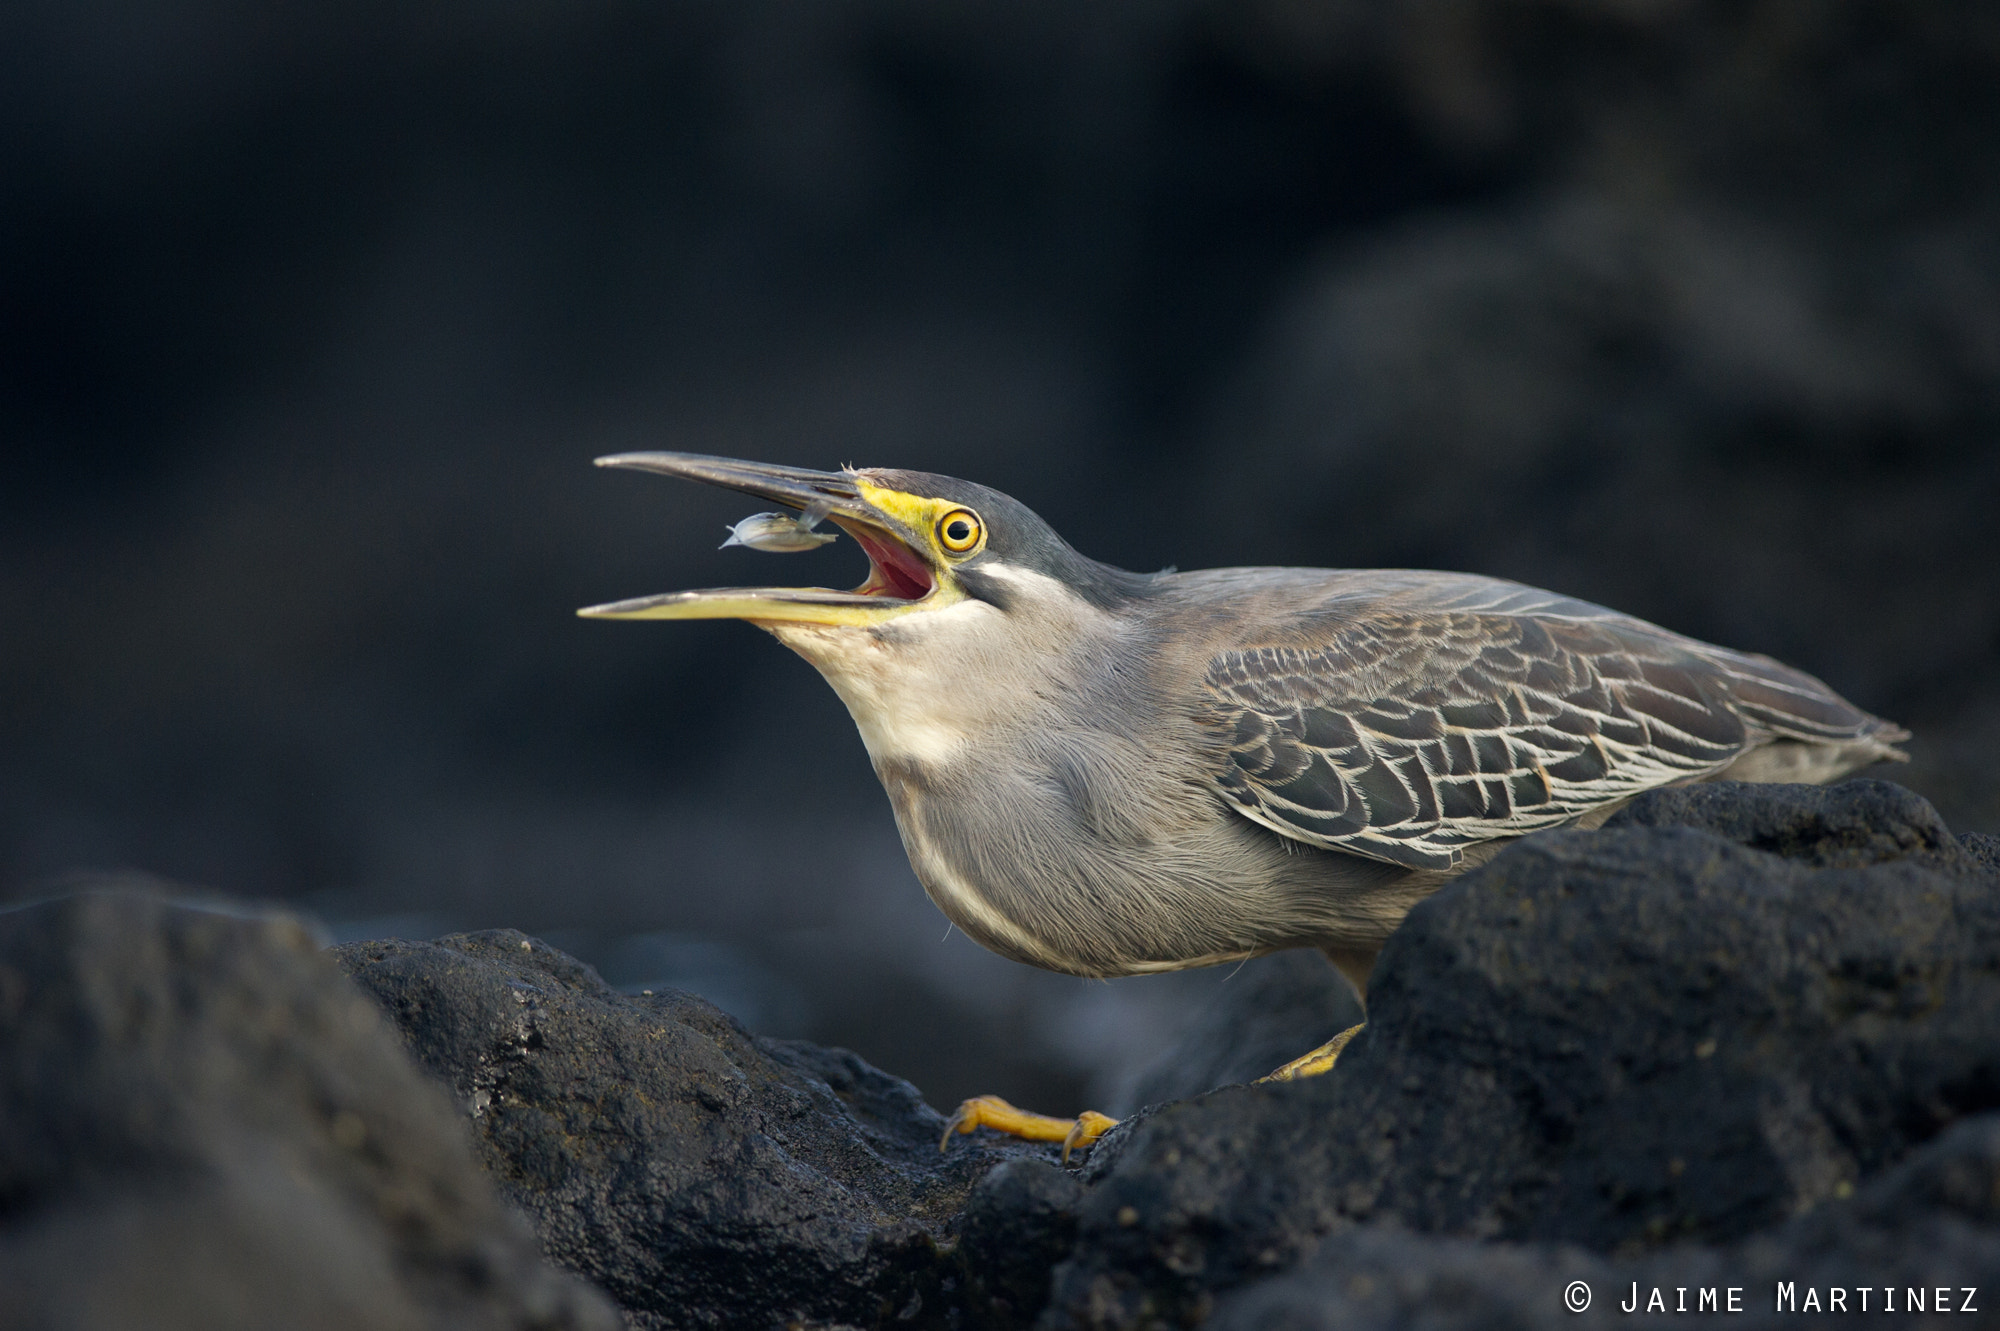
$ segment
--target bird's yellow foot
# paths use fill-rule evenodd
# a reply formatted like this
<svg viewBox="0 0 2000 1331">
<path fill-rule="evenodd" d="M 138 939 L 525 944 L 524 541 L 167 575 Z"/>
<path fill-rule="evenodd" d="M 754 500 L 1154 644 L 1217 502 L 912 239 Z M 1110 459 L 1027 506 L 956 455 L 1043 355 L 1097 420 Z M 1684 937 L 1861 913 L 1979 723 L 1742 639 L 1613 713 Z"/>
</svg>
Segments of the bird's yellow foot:
<svg viewBox="0 0 2000 1331">
<path fill-rule="evenodd" d="M 1317 1048 L 1285 1064 L 1257 1081 L 1261 1082 L 1284 1081 L 1322 1074 L 1332 1069 L 1344 1048 L 1364 1027 L 1365 1023 L 1347 1029 Z"/>
<path fill-rule="evenodd" d="M 1090 1145 L 1119 1120 L 1088 1110 L 1074 1119 L 1058 1118 L 1020 1110 L 1000 1097 L 987 1095 L 964 1100 L 948 1121 L 940 1141 L 940 1151 L 946 1150 L 952 1133 L 969 1134 L 979 1127 L 988 1127 L 1026 1140 L 1062 1142 L 1065 1163 L 1073 1149 Z"/>
</svg>

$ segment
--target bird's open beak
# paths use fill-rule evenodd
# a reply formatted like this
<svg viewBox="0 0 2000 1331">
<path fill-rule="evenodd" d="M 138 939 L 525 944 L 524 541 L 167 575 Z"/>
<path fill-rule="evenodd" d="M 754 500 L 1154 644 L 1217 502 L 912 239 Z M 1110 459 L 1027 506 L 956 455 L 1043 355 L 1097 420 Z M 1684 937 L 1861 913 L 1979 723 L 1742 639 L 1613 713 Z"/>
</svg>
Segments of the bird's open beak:
<svg viewBox="0 0 2000 1331">
<path fill-rule="evenodd" d="M 845 626 L 872 626 L 915 607 L 937 592 L 939 577 L 908 525 L 881 505 L 899 498 L 851 472 L 826 472 L 685 453 L 645 452 L 599 457 L 596 465 L 656 472 L 718 485 L 802 511 L 815 503 L 866 551 L 871 565 L 868 578 L 854 590 L 764 587 L 705 589 L 644 597 L 583 608 L 576 613 L 583 617 L 629 619 L 742 619 L 762 623 L 803 623 Z"/>
</svg>

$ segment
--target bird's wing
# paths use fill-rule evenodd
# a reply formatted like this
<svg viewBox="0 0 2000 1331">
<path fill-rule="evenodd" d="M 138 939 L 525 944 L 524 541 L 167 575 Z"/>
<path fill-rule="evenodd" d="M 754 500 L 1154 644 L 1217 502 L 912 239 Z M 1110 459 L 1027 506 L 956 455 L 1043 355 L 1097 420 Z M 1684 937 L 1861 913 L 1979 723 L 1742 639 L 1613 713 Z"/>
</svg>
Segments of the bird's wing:
<svg viewBox="0 0 2000 1331">
<path fill-rule="evenodd" d="M 1688 640 L 1582 603 L 1570 603 L 1583 615 L 1478 607 L 1380 610 L 1291 638 L 1290 644 L 1224 652 L 1208 662 L 1200 716 L 1227 753 L 1214 776 L 1222 793 L 1248 817 L 1289 838 L 1416 868 L 1451 869 L 1466 845 L 1552 827 L 1653 786 L 1717 771 L 1767 728 L 1733 707 L 1729 672 Z"/>
</svg>

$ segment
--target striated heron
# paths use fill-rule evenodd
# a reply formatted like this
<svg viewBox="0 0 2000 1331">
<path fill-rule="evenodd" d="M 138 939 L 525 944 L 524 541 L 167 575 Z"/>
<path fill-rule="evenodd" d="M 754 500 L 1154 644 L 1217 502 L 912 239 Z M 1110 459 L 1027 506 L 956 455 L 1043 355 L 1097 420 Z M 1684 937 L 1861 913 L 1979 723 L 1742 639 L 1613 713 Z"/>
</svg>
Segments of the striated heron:
<svg viewBox="0 0 2000 1331">
<path fill-rule="evenodd" d="M 1319 947 L 1364 995 L 1375 953 L 1413 904 L 1512 839 L 1546 828 L 1595 825 L 1644 789 L 1708 779 L 1823 782 L 1899 753 L 1906 732 L 1849 704 L 1817 679 L 1765 657 L 1709 645 L 1586 602 L 1492 578 L 1430 571 L 1252 568 L 1138 575 L 1085 558 L 1013 498 L 972 482 L 902 470 L 816 471 L 683 453 L 645 452 L 598 458 L 599 465 L 657 472 L 734 489 L 835 524 L 867 552 L 871 572 L 857 589 L 739 588 L 678 592 L 585 608 L 593 619 L 747 619 L 813 663 L 848 706 L 885 790 L 915 873 L 943 914 L 978 943 L 1018 961 L 1082 976 L 1117 976 L 1210 965 L 1292 947 Z M 1046 1119 L 983 1096 L 961 1106 L 951 1128 L 987 1126 L 1072 1145 L 1093 1140 L 1112 1119 Z M 1351 1031 L 1272 1075 L 1303 1075 L 1329 1068 Z"/>
</svg>

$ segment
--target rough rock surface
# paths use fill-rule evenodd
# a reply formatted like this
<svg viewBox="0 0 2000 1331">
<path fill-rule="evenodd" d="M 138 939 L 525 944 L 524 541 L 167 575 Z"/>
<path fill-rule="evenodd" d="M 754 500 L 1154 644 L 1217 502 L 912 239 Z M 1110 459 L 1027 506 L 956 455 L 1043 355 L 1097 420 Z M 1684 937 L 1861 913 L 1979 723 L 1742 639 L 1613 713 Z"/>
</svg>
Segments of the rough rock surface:
<svg viewBox="0 0 2000 1331">
<path fill-rule="evenodd" d="M 2000 885 L 1991 838 L 1953 838 L 1927 804 L 1894 785 L 1860 781 L 1833 788 L 1722 785 L 1646 795 L 1601 830 L 1531 837 L 1418 907 L 1381 957 L 1369 1025 L 1330 1076 L 1287 1085 L 1237 1085 L 1137 1113 L 1071 1169 L 1049 1148 L 976 1137 L 936 1150 L 943 1119 L 911 1087 L 841 1051 L 754 1037 L 709 1004 L 679 993 L 621 996 L 580 963 L 514 931 L 336 948 L 358 994 L 292 918 L 192 909 L 142 895 L 94 892 L 0 915 L 0 1327 L 607 1327 L 617 1314 L 547 1265 L 474 1161 L 530 1216 L 548 1258 L 597 1282 L 639 1327 L 822 1325 L 963 1328 L 1530 1326 L 1569 1319 L 1563 1287 L 1584 1280 L 1602 1322 L 1631 1296 L 1736 1289 L 1745 1314 L 1774 1316 L 1782 1281 L 1800 1312 L 1925 1288 L 2000 1290 Z M 1164 1061 L 1196 1086 L 1270 1061 L 1221 1008 Z M 1344 998 L 1318 962 L 1271 968 L 1230 1000 L 1317 1023 Z"/>
<path fill-rule="evenodd" d="M 1626 1257 L 1671 1242 L 1737 1241 L 1851 1192 L 1963 1118 L 2000 1108 L 2000 892 L 1979 844 L 1954 840 L 1923 801 L 1882 782 L 1835 787 L 1725 786 L 1644 796 L 1606 829 L 1531 837 L 1418 906 L 1384 952 L 1371 989 L 1371 1022 L 1330 1077 L 1297 1084 L 1231 1088 L 1156 1112 L 1106 1142 L 1078 1211 L 1078 1247 L 1055 1275 L 1051 1325 L 1132 1326 L 1200 1318 L 1219 1294 L 1294 1265 L 1326 1235 L 1365 1223 L 1460 1238 L 1558 1241 Z"/>
<path fill-rule="evenodd" d="M 618 1325 L 607 1302 L 541 1261 L 531 1230 L 502 1204 L 475 1162 L 447 1097 L 412 1064 L 378 1009 L 343 979 L 296 917 L 200 909 L 139 891 L 88 891 L 0 914 L 0 1291 L 0 1327 L 233 1331 L 237 1329 L 606 1328 Z"/>
<path fill-rule="evenodd" d="M 1214 1331 L 1351 1330 L 1421 1325 L 1441 1331 L 1457 1328 L 1605 1326 L 1623 1324 L 1628 1312 L 1739 1312 L 1732 1325 L 1798 1320 L 1797 1313 L 1979 1313 L 1991 1322 L 2000 1292 L 2000 1115 L 1987 1114 L 1964 1121 L 1855 1193 L 1754 1238 L 1721 1247 L 1676 1249 L 1639 1260 L 1608 1260 L 1571 1245 L 1484 1244 L 1363 1226 L 1328 1238 L 1298 1270 L 1251 1287 L 1223 1301 L 1210 1325 Z M 1588 1300 L 1575 1310 L 1564 1303 L 1576 1280 L 1588 1287 Z"/>
<path fill-rule="evenodd" d="M 1074 1184 L 1053 1166 L 1054 1148 L 959 1139 L 941 1155 L 942 1118 L 909 1086 L 843 1051 L 754 1037 L 710 1003 L 675 991 L 631 997 L 610 990 L 590 968 L 515 931 L 456 935 L 430 943 L 366 942 L 335 949 L 344 967 L 403 1027 L 419 1060 L 450 1085 L 474 1123 L 480 1154 L 509 1196 L 533 1216 L 550 1256 L 609 1291 L 637 1327 L 752 1326 L 805 1322 L 934 1324 L 949 1305 L 978 1323 L 1014 1325 L 1041 1302 L 1048 1268 L 1070 1246 Z M 966 1251 L 990 1253 L 976 1287 L 967 1292 L 955 1239 L 975 1181 L 1005 1160 L 1015 1167 L 994 1175 L 968 1210 Z"/>
</svg>

